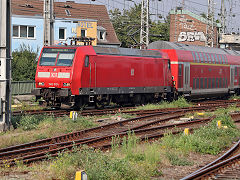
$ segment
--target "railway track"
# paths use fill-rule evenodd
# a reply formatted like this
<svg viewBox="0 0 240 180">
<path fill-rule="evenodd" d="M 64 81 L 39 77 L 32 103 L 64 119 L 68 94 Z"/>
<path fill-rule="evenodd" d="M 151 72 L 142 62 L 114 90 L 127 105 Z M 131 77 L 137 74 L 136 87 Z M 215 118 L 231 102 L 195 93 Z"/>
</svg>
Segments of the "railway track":
<svg viewBox="0 0 240 180">
<path fill-rule="evenodd" d="M 240 139 L 235 145 L 220 157 L 214 161 L 210 163 L 198 170 L 187 176 L 183 178 L 182 179 L 182 180 L 199 179 L 240 179 Z"/>
<path fill-rule="evenodd" d="M 126 107 L 124 108 L 110 108 L 99 110 L 95 109 L 89 110 L 78 111 L 78 114 L 82 116 L 94 116 L 98 115 L 115 114 L 120 112 L 125 114 L 127 113 L 139 115 L 144 115 L 154 113 L 158 111 L 158 112 L 162 112 L 170 110 L 175 110 L 179 108 L 156 109 L 154 110 L 135 110 L 134 111 L 135 107 Z M 13 116 L 19 116 L 28 114 L 29 115 L 52 115 L 56 117 L 68 116 L 71 110 L 73 109 L 66 109 L 52 110 L 49 109 L 45 110 L 31 110 L 19 111 L 15 111 L 13 112 Z M 200 106 L 203 107 L 210 107 L 208 106 L 214 107 L 212 106 L 220 107 L 224 107 L 231 104 L 235 104 L 239 105 L 240 104 L 240 100 L 216 100 L 214 101 L 207 101 L 195 103 L 194 104 L 193 108 L 196 107 Z"/>
<path fill-rule="evenodd" d="M 60 136 L 37 141 L 30 143 L 14 146 L 6 148 L 0 149 L 0 164 L 2 165 L 6 162 L 13 165 L 15 161 L 22 161 L 25 163 L 29 163 L 38 160 L 46 158 L 46 154 L 50 154 L 52 156 L 56 156 L 58 152 L 64 149 L 68 149 L 70 150 L 75 146 L 79 146 L 85 144 L 95 148 L 111 148 L 112 136 L 117 136 L 121 138 L 128 135 L 128 131 L 134 131 L 135 135 L 141 139 L 150 139 L 155 138 L 162 137 L 167 130 L 171 130 L 175 127 L 179 129 L 172 131 L 175 133 L 182 132 L 185 127 L 192 129 L 196 128 L 203 124 L 210 122 L 211 118 L 196 120 L 190 122 L 172 123 L 169 121 L 178 119 L 183 116 L 187 112 L 191 112 L 196 110 L 200 110 L 200 107 L 196 108 L 192 108 L 165 112 L 160 112 L 143 116 L 114 123 L 102 126 L 81 131 L 67 134 Z"/>
<path fill-rule="evenodd" d="M 142 116 L 136 118 L 120 121 L 102 126 L 71 133 L 51 138 L 40 140 L 33 142 L 9 147 L 0 149 L 0 167 L 7 163 L 10 165 L 14 165 L 16 161 L 23 161 L 23 163 L 30 163 L 39 160 L 45 159 L 51 156 L 57 156 L 58 152 L 67 149 L 71 151 L 73 147 L 78 146 L 86 145 L 90 146 L 94 148 L 102 148 L 100 149 L 110 148 L 112 144 L 112 137 L 116 136 L 120 138 L 127 137 L 130 131 L 134 131 L 135 135 L 142 140 L 148 139 L 159 138 L 163 136 L 167 131 L 172 131 L 173 135 L 174 134 L 184 131 L 182 130 L 187 127 L 193 130 L 209 122 L 213 118 L 200 119 L 196 119 L 189 122 L 173 122 L 186 114 L 186 112 L 200 111 L 206 109 L 206 106 L 194 106 L 196 107 L 183 108 L 179 109 L 173 108 L 162 110 L 158 110 L 136 111 L 130 113 L 137 113 Z M 230 104 L 223 104 L 208 105 L 208 110 L 213 110 L 220 106 L 225 107 Z M 240 114 L 236 113 L 232 115 L 236 122 L 240 122 Z"/>
</svg>

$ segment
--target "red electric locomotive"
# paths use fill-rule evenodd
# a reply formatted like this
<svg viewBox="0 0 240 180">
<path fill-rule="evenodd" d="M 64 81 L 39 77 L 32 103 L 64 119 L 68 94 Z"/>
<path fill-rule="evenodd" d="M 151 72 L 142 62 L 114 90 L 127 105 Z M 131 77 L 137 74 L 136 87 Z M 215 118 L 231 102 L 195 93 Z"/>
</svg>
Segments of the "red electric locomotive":
<svg viewBox="0 0 240 180">
<path fill-rule="evenodd" d="M 216 96 L 221 96 L 225 97 L 231 94 L 239 93 L 240 85 L 240 52 L 236 51 L 222 49 L 188 45 L 177 43 L 167 42 L 161 41 L 157 41 L 149 44 L 149 49 L 158 49 L 167 53 L 170 59 L 171 63 L 171 69 L 174 82 L 178 93 L 187 97 L 196 98 L 204 98 Z"/>
<path fill-rule="evenodd" d="M 120 48 L 112 48 L 88 46 L 50 46 L 43 48 L 39 58 L 35 79 L 36 87 L 33 91 L 37 98 L 43 98 L 49 106 L 59 107 L 62 103 L 69 104 L 78 108 L 86 104 L 100 106 L 108 104 L 112 102 L 119 104 L 132 103 L 137 104 L 146 102 L 150 102 L 171 96 L 172 90 L 172 77 L 170 69 L 170 61 L 166 52 L 156 51 Z"/>
</svg>

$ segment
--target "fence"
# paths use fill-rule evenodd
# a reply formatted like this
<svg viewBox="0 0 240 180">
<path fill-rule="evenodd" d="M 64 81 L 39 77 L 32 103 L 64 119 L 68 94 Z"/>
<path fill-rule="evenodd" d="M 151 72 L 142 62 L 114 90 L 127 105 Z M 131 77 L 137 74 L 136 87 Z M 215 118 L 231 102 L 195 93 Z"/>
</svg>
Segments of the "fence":
<svg viewBox="0 0 240 180">
<path fill-rule="evenodd" d="M 12 95 L 22 95 L 31 94 L 31 90 L 35 88 L 35 82 L 33 81 L 12 81 L 11 84 Z"/>
</svg>

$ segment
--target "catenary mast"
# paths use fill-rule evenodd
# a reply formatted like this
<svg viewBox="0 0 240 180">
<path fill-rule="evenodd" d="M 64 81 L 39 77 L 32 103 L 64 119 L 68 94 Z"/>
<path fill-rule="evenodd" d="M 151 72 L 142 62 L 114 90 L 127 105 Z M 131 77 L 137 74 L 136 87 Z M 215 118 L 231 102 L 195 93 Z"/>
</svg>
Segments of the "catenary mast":
<svg viewBox="0 0 240 180">
<path fill-rule="evenodd" d="M 1 131 L 6 130 L 10 128 L 11 112 L 11 36 L 11 0 L 1 0 L 0 3 L 0 56 L 0 115 L 1 113 L 0 120 L 0 129 Z"/>
</svg>

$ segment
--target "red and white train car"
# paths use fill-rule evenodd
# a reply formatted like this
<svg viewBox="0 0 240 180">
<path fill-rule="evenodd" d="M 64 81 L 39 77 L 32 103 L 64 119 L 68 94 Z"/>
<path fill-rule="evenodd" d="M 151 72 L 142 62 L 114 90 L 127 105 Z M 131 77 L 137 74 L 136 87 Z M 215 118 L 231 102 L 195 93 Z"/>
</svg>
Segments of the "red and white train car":
<svg viewBox="0 0 240 180">
<path fill-rule="evenodd" d="M 203 97 L 201 98 L 216 96 L 224 96 L 229 95 L 235 93 L 239 93 L 240 85 L 240 52 L 236 51 L 222 49 L 188 45 L 177 43 L 167 42 L 161 41 L 157 41 L 150 44 L 149 49 L 158 49 L 167 53 L 170 59 L 171 63 L 171 70 L 176 89 L 178 93 L 183 95 L 187 97 Z"/>
<path fill-rule="evenodd" d="M 113 102 L 120 104 L 129 103 L 139 103 L 150 102 L 154 100 L 158 100 L 162 97 L 170 96 L 172 89 L 172 82 L 169 59 L 166 53 L 159 51 L 153 51 L 122 48 L 109 48 L 89 46 L 58 46 L 54 47 L 44 47 L 40 55 L 35 78 L 36 88 L 33 92 L 38 98 L 42 97 L 46 101 L 49 106 L 59 106 L 63 103 L 74 105 L 80 107 L 84 104 L 94 104 L 99 105 L 106 104 Z"/>
</svg>

